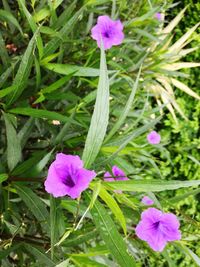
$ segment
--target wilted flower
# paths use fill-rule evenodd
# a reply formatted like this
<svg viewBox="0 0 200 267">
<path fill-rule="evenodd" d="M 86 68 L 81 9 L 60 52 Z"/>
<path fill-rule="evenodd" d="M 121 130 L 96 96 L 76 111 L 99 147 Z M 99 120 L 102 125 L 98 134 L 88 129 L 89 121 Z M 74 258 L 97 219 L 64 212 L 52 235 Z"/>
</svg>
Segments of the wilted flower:
<svg viewBox="0 0 200 267">
<path fill-rule="evenodd" d="M 119 168 L 117 166 L 113 166 L 112 169 L 112 175 L 108 172 L 107 171 L 104 175 L 104 180 L 108 182 L 118 181 L 129 180 L 128 177 L 126 177 L 125 173 Z M 122 192 L 121 190 L 115 190 L 115 192 L 119 193 L 123 193 Z"/>
<path fill-rule="evenodd" d="M 147 210 L 142 213 L 141 218 L 142 218 L 135 230 L 136 231 L 136 235 L 141 239 L 147 242 L 151 248 L 155 251 L 162 251 L 168 242 L 178 240 L 182 239 L 181 238 L 181 233 L 179 230 L 180 223 L 175 215 L 171 213 L 163 213 L 159 210 L 155 208 L 148 208 Z"/>
<path fill-rule="evenodd" d="M 15 53 L 17 50 L 17 46 L 16 48 L 15 44 L 11 43 L 12 44 L 7 44 L 6 47 L 6 49 L 10 51 L 11 52 Z"/>
<path fill-rule="evenodd" d="M 79 156 L 67 155 L 59 152 L 56 156 L 56 160 L 50 165 L 47 178 L 44 184 L 47 192 L 51 194 L 55 197 L 61 197 L 67 195 L 74 199 L 79 197 L 82 191 L 88 188 L 90 181 L 96 176 L 95 172 L 83 168 L 83 162 Z"/>
<path fill-rule="evenodd" d="M 92 38 L 96 40 L 99 48 L 101 45 L 101 37 L 104 47 L 104 49 L 108 49 L 115 45 L 117 45 L 121 44 L 124 38 L 123 27 L 123 25 L 120 20 L 115 21 L 111 20 L 108 16 L 104 15 L 106 16 L 99 16 L 97 20 L 97 24 L 93 27 L 91 31 L 92 33 Z"/>
<path fill-rule="evenodd" d="M 150 144 L 159 144 L 161 140 L 161 136 L 155 131 L 150 132 L 147 136 L 147 139 Z"/>
<path fill-rule="evenodd" d="M 154 201 L 150 198 L 148 196 L 144 196 L 141 201 L 143 204 L 148 205 L 153 205 L 154 203 Z"/>
</svg>

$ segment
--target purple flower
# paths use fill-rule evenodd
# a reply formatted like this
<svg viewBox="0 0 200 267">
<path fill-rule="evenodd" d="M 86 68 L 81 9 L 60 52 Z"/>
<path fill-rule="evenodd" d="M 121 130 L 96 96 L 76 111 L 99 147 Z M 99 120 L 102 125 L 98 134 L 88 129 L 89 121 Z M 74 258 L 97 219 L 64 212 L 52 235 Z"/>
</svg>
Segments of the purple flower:
<svg viewBox="0 0 200 267">
<path fill-rule="evenodd" d="M 104 180 L 108 182 L 118 181 L 129 180 L 128 177 L 126 177 L 125 173 L 119 168 L 117 166 L 113 166 L 112 169 L 112 173 L 114 177 L 112 177 L 112 175 L 108 172 L 107 171 L 104 175 Z M 115 190 L 116 193 L 122 193 L 122 191 L 120 190 Z"/>
<path fill-rule="evenodd" d="M 154 203 L 154 201 L 150 198 L 148 196 L 144 196 L 141 201 L 143 204 L 148 205 L 153 205 Z"/>
<path fill-rule="evenodd" d="M 159 144 L 161 140 L 161 136 L 155 131 L 150 132 L 147 136 L 147 139 L 150 144 Z"/>
<path fill-rule="evenodd" d="M 162 251 L 168 242 L 178 240 L 182 239 L 181 238 L 181 233 L 179 230 L 179 226 L 180 226 L 179 222 L 177 218 L 174 214 L 170 213 L 163 213 L 159 210 L 155 208 L 148 208 L 147 210 L 142 213 L 141 218 L 142 218 L 135 230 L 136 231 L 136 235 L 141 239 L 147 242 L 151 248 L 155 251 Z"/>
<path fill-rule="evenodd" d="M 79 156 L 67 155 L 59 152 L 56 156 L 56 160 L 50 165 L 47 178 L 44 184 L 47 192 L 51 194 L 55 197 L 61 197 L 67 195 L 74 199 L 79 197 L 82 191 L 88 188 L 90 181 L 96 176 L 95 172 L 83 168 L 83 162 Z"/>
<path fill-rule="evenodd" d="M 158 12 L 155 14 L 155 18 L 160 21 L 162 20 L 162 14 Z"/>
<path fill-rule="evenodd" d="M 121 44 L 124 38 L 123 27 L 123 25 L 120 20 L 115 21 L 111 20 L 108 16 L 99 16 L 97 20 L 97 24 L 91 29 L 92 37 L 92 38 L 96 40 L 99 48 L 100 48 L 101 44 L 101 38 L 102 38 L 104 49 L 110 49 L 113 45 L 117 45 Z"/>
</svg>

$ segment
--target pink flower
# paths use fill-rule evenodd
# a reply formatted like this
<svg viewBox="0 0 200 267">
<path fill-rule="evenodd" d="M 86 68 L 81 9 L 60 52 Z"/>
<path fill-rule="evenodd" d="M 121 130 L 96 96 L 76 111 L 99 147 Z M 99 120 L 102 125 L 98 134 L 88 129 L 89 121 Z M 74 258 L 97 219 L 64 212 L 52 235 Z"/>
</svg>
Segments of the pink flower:
<svg viewBox="0 0 200 267">
<path fill-rule="evenodd" d="M 141 219 L 141 220 L 136 227 L 135 232 L 136 230 L 136 235 L 142 240 L 146 241 L 149 245 L 154 251 L 162 251 L 168 242 L 182 239 L 181 238 L 181 233 L 179 230 L 180 223 L 175 215 L 171 213 L 163 213 L 159 210 L 155 208 L 148 208 L 146 211 L 142 212 Z"/>
<path fill-rule="evenodd" d="M 162 20 L 162 14 L 158 12 L 155 14 L 155 18 L 160 21 Z"/>
<path fill-rule="evenodd" d="M 91 181 L 96 175 L 95 171 L 91 171 L 83 168 L 83 161 L 77 156 L 70 155 L 66 155 L 62 153 L 58 153 L 56 156 L 56 160 L 50 165 L 47 178 L 44 184 L 47 192 L 51 194 L 55 197 L 61 197 L 67 195 L 74 199 L 79 197 L 82 191 L 88 188 Z"/>
<path fill-rule="evenodd" d="M 150 198 L 148 196 L 144 196 L 141 201 L 143 204 L 148 205 L 153 205 L 154 203 L 154 201 Z"/>
<path fill-rule="evenodd" d="M 150 144 L 159 144 L 161 140 L 161 136 L 155 131 L 150 132 L 147 136 L 147 139 Z"/>
<path fill-rule="evenodd" d="M 118 181 L 129 180 L 128 177 L 126 177 L 125 173 L 119 168 L 117 166 L 113 166 L 112 169 L 112 174 L 114 175 L 112 175 L 108 172 L 107 171 L 104 175 L 104 180 L 108 182 Z M 115 190 L 116 193 L 122 193 L 122 191 L 120 190 Z"/>
<path fill-rule="evenodd" d="M 123 27 L 123 25 L 120 20 L 115 21 L 111 20 L 108 16 L 99 16 L 97 20 L 97 24 L 91 29 L 92 37 L 92 38 L 96 40 L 99 48 L 100 48 L 101 44 L 101 37 L 104 47 L 104 49 L 109 49 L 113 46 L 115 46 L 121 44 L 124 38 Z"/>
</svg>

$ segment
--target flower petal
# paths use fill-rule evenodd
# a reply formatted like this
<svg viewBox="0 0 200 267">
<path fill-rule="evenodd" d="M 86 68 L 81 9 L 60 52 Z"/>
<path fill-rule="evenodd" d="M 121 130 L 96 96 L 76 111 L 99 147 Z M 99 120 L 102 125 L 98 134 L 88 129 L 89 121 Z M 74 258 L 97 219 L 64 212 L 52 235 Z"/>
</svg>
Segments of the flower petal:
<svg viewBox="0 0 200 267">
<path fill-rule="evenodd" d="M 67 195 L 69 188 L 63 183 L 61 178 L 59 177 L 57 172 L 55 168 L 55 164 L 52 163 L 49 169 L 47 179 L 46 179 L 44 184 L 45 186 L 45 190 L 49 193 L 53 195 L 55 197 L 61 197 Z"/>
<path fill-rule="evenodd" d="M 128 179 L 123 171 L 115 165 L 112 167 L 112 171 L 115 177 L 115 180 L 120 180 L 118 181 L 123 180 L 128 180 Z"/>
<path fill-rule="evenodd" d="M 167 241 L 171 241 L 180 240 L 181 238 L 181 232 L 177 229 L 179 229 L 180 224 L 177 218 L 174 214 L 170 213 L 165 213 L 167 214 L 163 214 L 161 222 L 161 224 L 160 228 Z"/>
<path fill-rule="evenodd" d="M 74 187 L 70 188 L 69 192 L 68 193 L 69 196 L 74 199 L 79 197 L 82 191 L 83 191 L 89 187 L 89 185 L 93 178 L 95 178 L 96 174 L 94 171 L 92 171 L 84 169 L 81 169 L 77 171 L 76 175 L 76 179 L 77 181 Z"/>
</svg>

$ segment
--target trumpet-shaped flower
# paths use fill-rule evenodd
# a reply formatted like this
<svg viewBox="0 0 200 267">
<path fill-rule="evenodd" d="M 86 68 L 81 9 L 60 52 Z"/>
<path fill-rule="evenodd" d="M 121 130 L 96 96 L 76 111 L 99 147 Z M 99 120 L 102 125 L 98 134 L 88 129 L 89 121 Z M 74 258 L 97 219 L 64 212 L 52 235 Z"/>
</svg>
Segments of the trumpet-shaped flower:
<svg viewBox="0 0 200 267">
<path fill-rule="evenodd" d="M 181 233 L 179 230 L 180 223 L 175 215 L 171 213 L 163 213 L 159 210 L 155 208 L 149 208 L 143 212 L 141 216 L 141 220 L 137 226 L 136 227 L 135 232 L 136 230 L 136 235 L 141 239 L 147 242 L 151 248 L 155 251 L 162 251 L 168 242 L 182 239 L 181 238 Z"/>
<path fill-rule="evenodd" d="M 61 153 L 56 154 L 56 159 L 50 166 L 48 172 L 47 178 L 44 184 L 47 192 L 51 194 L 55 197 L 61 197 L 67 195 L 74 199 L 79 197 L 82 191 L 88 188 L 91 181 L 97 174 L 93 171 L 83 168 L 83 162 L 79 156 L 67 155 Z"/>
<path fill-rule="evenodd" d="M 122 42 L 124 38 L 123 27 L 123 25 L 120 20 L 113 21 L 113 20 L 108 17 L 109 16 L 103 15 L 105 16 L 99 16 L 97 20 L 97 24 L 91 29 L 92 36 L 93 40 L 94 38 L 97 42 L 98 47 L 100 48 L 101 44 L 101 38 L 104 46 L 104 49 L 109 49 L 113 46 L 120 45 Z"/>
</svg>

